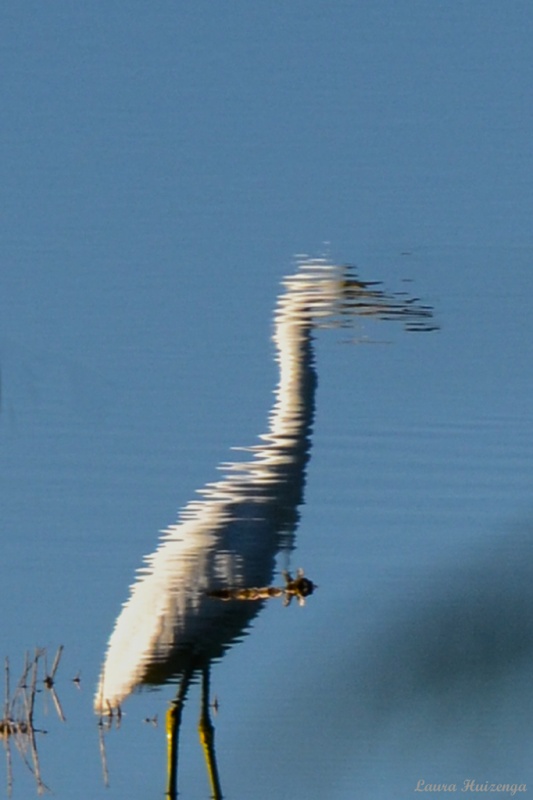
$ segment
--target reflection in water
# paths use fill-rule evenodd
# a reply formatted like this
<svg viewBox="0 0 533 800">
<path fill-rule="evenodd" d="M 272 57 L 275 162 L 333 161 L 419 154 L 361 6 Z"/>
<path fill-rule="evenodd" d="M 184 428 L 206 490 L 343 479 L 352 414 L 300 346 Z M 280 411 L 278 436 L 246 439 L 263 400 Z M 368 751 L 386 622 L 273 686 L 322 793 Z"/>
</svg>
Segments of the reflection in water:
<svg viewBox="0 0 533 800">
<path fill-rule="evenodd" d="M 306 735 L 300 751 L 302 760 L 321 757 L 320 776 L 313 775 L 312 788 L 307 775 L 296 783 L 296 796 L 325 795 L 338 776 L 336 768 L 349 775 L 351 796 L 371 796 L 378 798 L 413 796 L 418 781 L 456 783 L 458 797 L 466 779 L 530 786 L 533 770 L 531 663 L 533 656 L 533 525 L 529 522 L 514 530 L 507 527 L 500 533 L 471 540 L 460 552 L 460 562 L 437 562 L 423 571 L 408 571 L 365 630 L 360 626 L 344 626 L 345 640 L 340 657 L 315 670 L 311 680 L 293 693 L 291 709 Z M 268 742 L 267 758 L 274 760 L 281 755 L 277 728 Z M 357 613 L 347 604 L 342 614 Z M 383 777 L 383 783 L 375 787 L 377 773 Z"/>
<path fill-rule="evenodd" d="M 278 597 L 284 597 L 284 606 L 290 605 L 292 598 L 296 597 L 300 606 L 305 605 L 305 598 L 311 595 L 317 587 L 304 573 L 302 569 L 299 569 L 295 579 L 286 571 L 281 572 L 286 583 L 283 587 L 272 586 L 266 587 L 227 588 L 208 592 L 209 596 L 213 597 L 226 601 L 230 600 L 253 601 Z"/>
<path fill-rule="evenodd" d="M 309 454 L 316 379 L 313 360 L 313 330 L 322 327 L 347 327 L 357 315 L 400 320 L 411 330 L 431 330 L 431 309 L 404 295 L 386 294 L 377 284 L 360 281 L 352 268 L 333 266 L 321 260 L 302 262 L 294 275 L 287 278 L 277 304 L 274 333 L 280 376 L 267 433 L 262 436 L 259 444 L 248 449 L 249 460 L 223 465 L 224 479 L 204 487 L 199 498 L 185 507 L 177 524 L 166 529 L 155 552 L 147 557 L 112 633 L 95 698 L 95 712 L 106 715 L 120 712 L 120 705 L 133 690 L 144 684 L 160 684 L 180 677 L 181 685 L 169 713 L 169 760 L 172 767 L 166 796 L 173 797 L 176 790 L 176 748 L 181 709 L 191 678 L 201 673 L 203 684 L 200 732 L 207 756 L 214 797 L 221 796 L 214 757 L 213 730 L 208 711 L 208 668 L 242 635 L 265 602 L 260 597 L 257 602 L 240 602 L 249 587 L 270 587 L 275 569 L 275 558 L 280 549 L 293 547 Z"/>
<path fill-rule="evenodd" d="M 55 677 L 63 650 L 62 644 L 57 650 L 50 672 L 47 665 L 47 649 L 37 648 L 32 659 L 26 652 L 23 670 L 12 693 L 11 689 L 12 679 L 9 657 L 4 658 L 4 696 L 3 715 L 0 721 L 0 738 L 3 742 L 6 756 L 7 796 L 11 797 L 13 785 L 13 764 L 12 743 L 21 757 L 22 761 L 35 779 L 36 787 L 39 794 L 50 791 L 42 779 L 37 741 L 37 735 L 48 732 L 36 727 L 35 721 L 36 707 L 36 697 L 39 691 L 38 686 L 41 682 L 51 695 L 58 717 L 62 723 L 66 721 L 62 706 L 55 688 Z"/>
</svg>

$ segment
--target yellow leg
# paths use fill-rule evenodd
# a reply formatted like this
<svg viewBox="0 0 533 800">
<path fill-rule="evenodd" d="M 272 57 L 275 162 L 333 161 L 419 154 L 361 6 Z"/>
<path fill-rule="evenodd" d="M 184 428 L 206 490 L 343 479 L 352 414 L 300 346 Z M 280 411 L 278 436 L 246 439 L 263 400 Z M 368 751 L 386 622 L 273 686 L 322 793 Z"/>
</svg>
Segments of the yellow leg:
<svg viewBox="0 0 533 800">
<path fill-rule="evenodd" d="M 177 796 L 178 754 L 178 747 L 179 733 L 183 706 L 187 690 L 192 676 L 192 672 L 186 671 L 183 676 L 176 696 L 171 703 L 166 715 L 167 759 L 167 787 L 165 796 L 166 800 L 176 800 Z"/>
<path fill-rule="evenodd" d="M 206 762 L 209 781 L 211 789 L 211 796 L 212 800 L 222 800 L 223 797 L 218 773 L 214 741 L 214 727 L 211 721 L 209 710 L 209 665 L 202 670 L 202 685 L 201 712 L 199 724 L 199 734 Z"/>
</svg>

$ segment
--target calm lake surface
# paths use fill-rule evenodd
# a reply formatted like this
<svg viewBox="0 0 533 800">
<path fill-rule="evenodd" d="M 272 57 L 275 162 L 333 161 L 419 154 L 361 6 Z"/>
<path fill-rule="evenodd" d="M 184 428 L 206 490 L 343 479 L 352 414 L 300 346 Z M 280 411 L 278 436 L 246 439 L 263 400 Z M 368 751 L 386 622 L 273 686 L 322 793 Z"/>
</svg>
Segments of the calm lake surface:
<svg viewBox="0 0 533 800">
<path fill-rule="evenodd" d="M 398 320 L 358 318 L 347 327 L 315 330 L 317 393 L 307 477 L 293 552 L 278 553 L 273 584 L 284 585 L 280 570 L 301 568 L 319 587 L 302 608 L 276 598 L 266 601 L 243 638 L 212 664 L 210 697 L 221 786 L 225 797 L 411 797 L 419 781 L 463 784 L 465 780 L 533 785 L 530 668 L 533 652 L 533 530 L 531 478 L 533 464 L 530 351 L 533 250 L 497 251 L 486 248 L 428 248 L 406 253 L 368 252 L 356 271 L 362 281 L 383 281 L 384 290 L 406 292 L 432 308 L 436 331 L 406 331 Z M 27 326 L 2 321 L 1 502 L 3 522 L 3 653 L 10 656 L 12 688 L 21 672 L 25 650 L 46 646 L 49 666 L 58 644 L 65 645 L 54 683 L 68 721 L 61 723 L 43 689 L 36 697 L 36 726 L 50 732 L 37 738 L 42 778 L 58 797 L 164 797 L 166 782 L 165 712 L 176 691 L 171 684 L 124 700 L 121 726 L 105 734 L 110 787 L 104 788 L 93 698 L 109 635 L 144 555 L 155 550 L 158 535 L 203 485 L 217 479 L 216 463 L 238 459 L 231 446 L 253 445 L 267 425 L 277 374 L 272 341 L 272 316 L 281 277 L 295 270 L 289 262 L 258 282 L 226 280 L 207 324 L 208 303 L 200 280 L 137 280 L 56 284 L 64 293 L 54 313 L 40 311 Z M 201 688 L 195 683 L 187 696 L 180 733 L 179 790 L 183 798 L 207 798 L 210 792 L 197 731 Z M 10 299 L 18 323 L 39 290 L 11 276 Z M 14 797 L 31 796 L 36 784 L 13 748 Z M 162 314 L 143 314 L 146 295 Z M 49 340 L 39 342 L 38 330 L 48 326 Z"/>
<path fill-rule="evenodd" d="M 39 779 L 29 769 L 39 755 L 40 779 L 59 800 L 166 797 L 167 779 L 166 713 L 177 694 L 177 680 L 151 689 L 146 679 L 167 679 L 179 669 L 189 678 L 179 737 L 178 788 L 182 800 L 206 800 L 211 794 L 198 727 L 201 710 L 211 715 L 222 796 L 237 798 L 410 800 L 419 786 L 475 783 L 533 788 L 533 497 L 532 327 L 533 15 L 531 3 L 364 2 L 218 3 L 14 3 L 0 7 L 0 108 L 0 515 L 1 655 L 10 659 L 0 731 L 7 749 L 0 770 L 0 796 L 34 797 Z M 302 251 L 335 264 L 354 264 L 366 302 L 358 309 L 356 278 L 277 300 Z M 253 601 L 219 599 L 224 590 L 279 587 L 300 568 L 318 587 L 303 606 L 282 596 Z M 180 511 L 196 499 L 215 521 L 182 536 Z M 273 325 L 286 322 L 278 341 L 287 379 L 279 392 Z M 407 324 L 424 307 L 432 310 L 421 331 Z M 243 481 L 196 493 L 229 473 Z M 100 726 L 94 696 L 114 715 Z M 217 466 L 238 461 L 253 462 L 241 471 Z M 265 532 L 260 553 L 249 531 Z"/>
</svg>

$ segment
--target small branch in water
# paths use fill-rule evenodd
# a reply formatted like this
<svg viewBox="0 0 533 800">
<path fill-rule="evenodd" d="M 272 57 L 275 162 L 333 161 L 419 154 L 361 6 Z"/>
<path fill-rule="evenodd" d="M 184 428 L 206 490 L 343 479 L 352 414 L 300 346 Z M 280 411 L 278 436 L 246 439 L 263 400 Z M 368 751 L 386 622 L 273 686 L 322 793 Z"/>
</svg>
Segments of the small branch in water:
<svg viewBox="0 0 533 800">
<path fill-rule="evenodd" d="M 55 709 L 58 716 L 61 721 L 65 723 L 66 719 L 60 701 L 55 689 L 55 676 L 61 657 L 63 649 L 63 645 L 60 645 L 56 653 L 50 674 L 47 670 L 47 661 L 46 650 L 43 650 L 45 662 L 45 672 L 44 683 L 45 687 L 51 694 Z"/>
<path fill-rule="evenodd" d="M 14 745 L 27 769 L 34 775 L 38 794 L 50 791 L 42 779 L 36 735 L 47 731 L 35 727 L 34 719 L 35 709 L 35 699 L 38 693 L 37 688 L 41 663 L 44 662 L 44 676 L 42 680 L 45 686 L 52 694 L 58 715 L 64 722 L 64 716 L 54 688 L 54 679 L 58 666 L 63 646 L 59 646 L 52 669 L 49 675 L 46 666 L 46 650 L 37 648 L 32 659 L 26 652 L 22 671 L 15 690 L 11 695 L 11 675 L 9 658 L 5 657 L 5 687 L 3 716 L 0 720 L 0 737 L 3 741 L 6 754 L 7 776 L 7 794 L 11 797 L 13 785 L 13 764 L 11 744 Z"/>
</svg>

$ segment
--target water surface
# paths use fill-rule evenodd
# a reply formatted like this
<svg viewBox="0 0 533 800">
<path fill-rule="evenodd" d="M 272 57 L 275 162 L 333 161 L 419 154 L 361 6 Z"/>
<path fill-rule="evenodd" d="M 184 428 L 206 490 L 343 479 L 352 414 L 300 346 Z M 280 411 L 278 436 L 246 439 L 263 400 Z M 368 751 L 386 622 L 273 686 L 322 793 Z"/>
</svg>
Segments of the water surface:
<svg viewBox="0 0 533 800">
<path fill-rule="evenodd" d="M 415 285 L 397 279 L 396 288 L 423 295 L 423 302 L 434 306 L 438 332 L 407 332 L 395 321 L 362 319 L 354 326 L 316 331 L 317 392 L 311 454 L 294 553 L 281 549 L 273 571 L 260 582 L 282 585 L 281 569 L 301 567 L 320 586 L 303 608 L 269 599 L 244 638 L 213 667 L 210 698 L 217 697 L 216 746 L 222 787 L 226 796 L 280 792 L 283 786 L 308 796 L 390 795 L 393 786 L 407 796 L 420 778 L 461 781 L 475 774 L 486 780 L 528 782 L 530 771 L 528 666 L 531 655 L 531 424 L 527 388 L 527 295 L 523 261 L 515 256 L 503 283 L 495 264 L 476 293 L 449 289 L 442 266 L 450 254 L 422 254 L 428 285 L 420 292 L 420 267 L 398 259 L 398 277 L 415 277 Z M 97 797 L 104 793 L 91 697 L 108 636 L 142 556 L 155 547 L 157 530 L 174 517 L 176 503 L 204 469 L 195 489 L 216 476 L 215 463 L 233 458 L 215 443 L 264 424 L 276 373 L 266 365 L 264 401 L 235 384 L 231 404 L 216 385 L 198 406 L 196 392 L 177 394 L 178 410 L 166 398 L 150 416 L 146 408 L 158 397 L 150 383 L 141 391 L 112 381 L 116 352 L 110 347 L 97 377 L 59 357 L 43 363 L 37 352 L 7 343 L 4 347 L 2 420 L 6 538 L 3 581 L 8 594 L 17 597 L 17 616 L 4 622 L 12 663 L 33 645 L 66 645 L 56 680 L 68 723 L 61 727 L 50 709 L 45 723 L 51 734 L 39 741 L 44 779 L 60 795 L 68 796 L 81 778 Z M 164 716 L 175 689 L 169 687 L 127 699 L 121 726 L 106 737 L 110 787 L 105 796 L 164 791 L 166 770 Z M 200 687 L 194 683 L 183 711 L 179 784 L 184 796 L 207 797 L 209 790 L 196 730 Z M 226 361 L 244 359 L 253 368 L 264 352 L 229 335 Z M 178 342 L 177 351 L 192 383 L 199 365 Z M 15 760 L 15 792 L 32 780 Z M 198 421 L 186 437 L 176 415 Z M 202 374 L 221 357 L 214 345 L 212 356 L 201 364 Z M 138 359 L 153 359 L 139 340 Z M 81 692 L 70 682 L 81 669 Z M 473 253 L 454 254 L 473 265 Z M 358 271 L 363 281 L 382 277 Z"/>
</svg>

